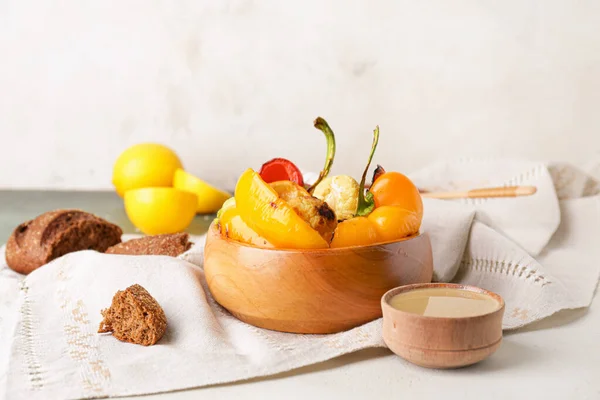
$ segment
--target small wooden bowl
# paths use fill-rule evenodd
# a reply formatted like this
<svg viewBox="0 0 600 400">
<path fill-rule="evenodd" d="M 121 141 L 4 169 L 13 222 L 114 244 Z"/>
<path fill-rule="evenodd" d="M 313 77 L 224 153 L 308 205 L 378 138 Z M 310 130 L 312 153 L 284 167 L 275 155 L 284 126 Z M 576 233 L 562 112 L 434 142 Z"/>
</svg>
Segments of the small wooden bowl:
<svg viewBox="0 0 600 400">
<path fill-rule="evenodd" d="M 502 320 L 505 307 L 503 299 L 495 293 L 472 286 L 444 283 L 431 283 L 404 286 L 390 290 L 381 298 L 381 305 L 383 312 L 383 339 L 391 351 L 410 362 L 424 367 L 441 369 L 458 368 L 474 364 L 483 360 L 495 352 L 500 346 L 502 339 Z M 498 302 L 498 308 L 487 314 L 468 317 L 437 317 L 425 316 L 396 309 L 390 305 L 390 301 L 395 295 L 409 291 L 427 288 L 452 288 L 475 292 L 489 296 Z"/>
<path fill-rule="evenodd" d="M 401 241 L 377 245 L 335 249 L 313 250 L 284 250 L 253 247 L 222 237 L 213 223 L 207 235 L 204 257 L 204 270 L 209 289 L 216 301 L 239 319 L 254 326 L 283 332 L 323 334 L 343 331 L 381 317 L 381 296 L 387 291 L 400 285 L 428 282 L 432 280 L 433 260 L 429 237 L 423 234 Z"/>
</svg>

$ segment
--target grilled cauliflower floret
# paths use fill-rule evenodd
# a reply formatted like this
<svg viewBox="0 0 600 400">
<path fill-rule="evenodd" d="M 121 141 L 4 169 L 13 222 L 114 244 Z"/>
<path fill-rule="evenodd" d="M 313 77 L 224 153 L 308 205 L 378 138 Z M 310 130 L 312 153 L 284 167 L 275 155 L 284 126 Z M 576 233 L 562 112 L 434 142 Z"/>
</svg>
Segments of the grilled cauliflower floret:
<svg viewBox="0 0 600 400">
<path fill-rule="evenodd" d="M 334 211 L 339 220 L 345 220 L 354 217 L 356 213 L 358 205 L 359 183 L 353 178 L 347 175 L 340 175 L 326 178 L 316 187 L 313 193 L 314 196 L 326 202 Z"/>
<path fill-rule="evenodd" d="M 270 186 L 278 193 L 279 197 L 291 206 L 295 212 L 323 237 L 327 242 L 331 241 L 334 232 L 337 226 L 337 219 L 333 210 L 323 201 L 310 195 L 308 191 L 294 182 L 288 181 L 279 181 L 270 183 Z"/>
</svg>

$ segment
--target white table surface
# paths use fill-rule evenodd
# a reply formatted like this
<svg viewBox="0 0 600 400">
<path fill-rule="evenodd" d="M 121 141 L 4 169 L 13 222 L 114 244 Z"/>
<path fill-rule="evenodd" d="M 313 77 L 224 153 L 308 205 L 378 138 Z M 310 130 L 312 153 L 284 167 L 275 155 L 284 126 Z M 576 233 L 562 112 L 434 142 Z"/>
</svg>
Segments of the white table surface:
<svg viewBox="0 0 600 400">
<path fill-rule="evenodd" d="M 383 399 L 387 398 L 416 399 L 600 399 L 600 296 L 596 296 L 591 308 L 563 312 L 514 332 L 506 333 L 501 347 L 492 357 L 472 367 L 456 370 L 428 370 L 409 364 L 385 349 L 370 349 L 347 355 L 325 362 L 269 377 L 229 384 L 149 396 L 139 396 L 138 398 L 158 400 L 216 399 L 231 398 L 286 399 Z"/>
</svg>

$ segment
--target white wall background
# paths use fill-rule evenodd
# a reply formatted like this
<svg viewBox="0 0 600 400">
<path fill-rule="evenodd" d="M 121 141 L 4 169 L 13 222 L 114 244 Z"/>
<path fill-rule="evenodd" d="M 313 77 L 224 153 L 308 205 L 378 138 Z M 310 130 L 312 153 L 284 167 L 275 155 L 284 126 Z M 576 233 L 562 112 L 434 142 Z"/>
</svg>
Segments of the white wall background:
<svg viewBox="0 0 600 400">
<path fill-rule="evenodd" d="M 3 0 L 0 4 L 0 187 L 109 188 L 112 164 L 122 149 L 141 141 L 158 141 L 170 145 L 179 153 L 187 169 L 215 183 L 232 188 L 239 171 L 277 156 L 288 157 L 306 169 L 319 170 L 324 158 L 324 139 L 311 125 L 317 115 L 327 118 L 338 136 L 338 154 L 333 171 L 358 175 L 368 152 L 372 128 L 379 123 L 382 135 L 376 161 L 398 170 L 411 171 L 439 157 L 497 155 L 577 162 L 600 155 L 600 2 L 560 0 L 451 1 L 345 0 L 264 1 L 130 0 L 49 1 Z"/>
</svg>

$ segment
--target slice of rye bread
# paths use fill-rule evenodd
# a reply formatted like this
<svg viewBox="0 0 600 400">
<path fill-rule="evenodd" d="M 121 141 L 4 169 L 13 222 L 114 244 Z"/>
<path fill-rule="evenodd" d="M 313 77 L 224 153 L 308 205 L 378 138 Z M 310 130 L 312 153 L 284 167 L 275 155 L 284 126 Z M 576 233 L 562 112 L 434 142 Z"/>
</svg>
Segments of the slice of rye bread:
<svg viewBox="0 0 600 400">
<path fill-rule="evenodd" d="M 9 238 L 6 247 L 6 260 L 9 267 L 19 273 L 27 274 L 52 260 L 68 253 L 83 250 L 95 250 L 103 253 L 109 247 L 121 242 L 122 231 L 120 227 L 92 214 L 79 210 L 55 210 L 43 214 L 18 226 Z"/>
<path fill-rule="evenodd" d="M 189 235 L 186 233 L 177 233 L 175 234 L 167 234 L 150 236 L 146 236 L 141 238 L 129 240 L 113 246 L 106 250 L 106 254 L 141 255 L 163 255 L 175 257 L 190 249 L 193 243 L 189 241 Z"/>
<path fill-rule="evenodd" d="M 98 333 L 104 333 L 111 332 L 113 336 L 122 341 L 147 346 L 152 345 L 159 341 L 165 333 L 167 325 L 167 320 L 164 311 L 157 301 L 151 296 L 147 290 L 138 284 L 134 284 L 123 291 L 119 291 L 114 295 L 110 308 L 106 309 L 101 312 L 104 319 L 100 324 Z"/>
</svg>

